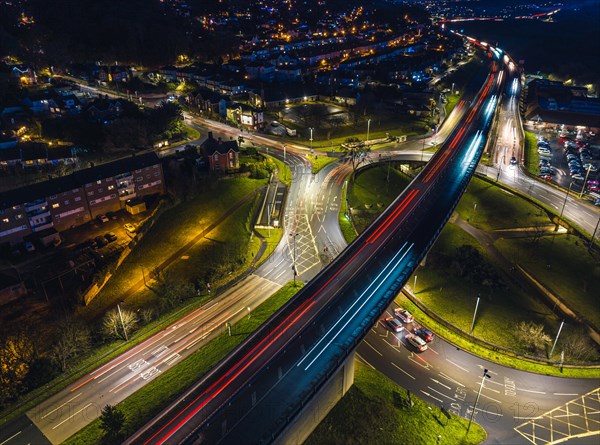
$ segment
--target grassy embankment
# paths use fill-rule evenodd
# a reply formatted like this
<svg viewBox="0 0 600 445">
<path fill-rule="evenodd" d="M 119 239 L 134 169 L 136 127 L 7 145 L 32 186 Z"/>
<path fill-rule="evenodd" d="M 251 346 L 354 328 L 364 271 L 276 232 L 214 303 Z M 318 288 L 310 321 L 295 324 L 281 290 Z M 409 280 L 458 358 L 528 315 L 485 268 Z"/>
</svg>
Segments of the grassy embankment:
<svg viewBox="0 0 600 445">
<path fill-rule="evenodd" d="M 539 169 L 539 156 L 537 146 L 537 139 L 534 133 L 525 130 L 525 139 L 524 143 L 525 159 L 524 166 L 526 170 L 532 174 L 537 176 Z"/>
<path fill-rule="evenodd" d="M 118 409 L 125 414 L 125 431 L 131 434 L 152 418 L 158 411 L 180 395 L 255 330 L 296 293 L 301 287 L 300 283 L 295 287 L 292 283 L 288 283 L 253 311 L 251 318 L 245 318 L 232 326 L 232 333 L 230 337 L 226 330 L 213 340 L 202 347 L 176 366 L 161 374 L 125 400 L 117 405 Z M 86 445 L 101 444 L 103 433 L 100 427 L 100 422 L 97 418 L 91 423 L 66 441 L 64 443 L 68 445 Z"/>
<path fill-rule="evenodd" d="M 487 436 L 485 430 L 474 422 L 468 436 L 466 436 L 468 419 L 453 415 L 448 419 L 437 406 L 429 404 L 414 396 L 410 398 L 413 403 L 411 407 L 407 391 L 377 371 L 357 361 L 355 371 L 354 384 L 307 439 L 305 445 L 406 444 L 409 437 L 411 445 L 428 445 L 438 443 L 438 435 L 442 436 L 440 443 L 450 445 L 464 445 L 481 443 Z"/>
</svg>

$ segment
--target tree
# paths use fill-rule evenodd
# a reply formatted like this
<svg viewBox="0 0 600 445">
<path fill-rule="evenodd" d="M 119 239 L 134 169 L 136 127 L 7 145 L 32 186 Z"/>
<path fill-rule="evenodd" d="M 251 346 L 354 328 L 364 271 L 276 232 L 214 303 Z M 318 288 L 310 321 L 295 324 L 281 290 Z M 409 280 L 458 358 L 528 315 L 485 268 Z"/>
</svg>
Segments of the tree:
<svg viewBox="0 0 600 445">
<path fill-rule="evenodd" d="M 345 143 L 341 147 L 341 151 L 345 153 L 349 158 L 352 166 L 353 172 L 353 176 L 357 169 L 362 163 L 366 162 L 368 154 L 371 150 L 370 147 L 361 142 L 356 138 L 347 138 Z"/>
<path fill-rule="evenodd" d="M 91 346 L 91 338 L 89 328 L 84 324 L 72 318 L 67 318 L 60 322 L 57 328 L 56 335 L 56 339 L 49 351 L 50 359 L 63 371 L 69 369 L 77 357 L 87 352 Z"/>
<path fill-rule="evenodd" d="M 121 309 L 121 315 L 118 309 L 112 309 L 105 314 L 103 321 L 103 332 L 109 337 L 125 339 L 129 337 L 127 336 L 136 329 L 138 324 L 138 318 L 135 312 L 127 309 Z"/>
<path fill-rule="evenodd" d="M 544 331 L 544 326 L 533 322 L 520 321 L 518 324 L 514 332 L 516 339 L 522 347 L 529 351 L 537 354 L 541 352 L 545 349 L 546 345 L 550 343 L 552 339 Z"/>
<path fill-rule="evenodd" d="M 0 339 L 0 406 L 14 398 L 20 392 L 22 384 L 28 373 L 35 356 L 33 344 L 30 338 L 23 332 Z"/>
<path fill-rule="evenodd" d="M 125 417 L 123 413 L 115 407 L 107 404 L 101 411 L 100 421 L 101 429 L 105 432 L 104 441 L 106 443 L 118 443 L 122 437 L 122 432 L 125 421 Z"/>
</svg>

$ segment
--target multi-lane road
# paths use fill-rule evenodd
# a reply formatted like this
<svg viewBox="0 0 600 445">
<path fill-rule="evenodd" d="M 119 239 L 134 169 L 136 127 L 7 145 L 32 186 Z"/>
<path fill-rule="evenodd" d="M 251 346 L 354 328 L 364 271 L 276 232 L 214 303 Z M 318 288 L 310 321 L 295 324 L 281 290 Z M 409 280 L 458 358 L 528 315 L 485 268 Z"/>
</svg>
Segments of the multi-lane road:
<svg viewBox="0 0 600 445">
<path fill-rule="evenodd" d="M 43 437 L 39 429 L 54 443 L 58 443 L 98 416 L 98 410 L 107 403 L 116 404 L 152 378 L 178 362 L 208 339 L 213 331 L 196 332 L 195 326 L 215 325 L 215 331 L 233 316 L 239 316 L 248 305 L 256 306 L 259 301 L 293 276 L 291 266 L 295 260 L 300 279 L 306 281 L 312 278 L 345 247 L 337 222 L 340 195 L 345 176 L 350 170 L 349 166 L 330 164 L 317 175 L 312 175 L 305 159 L 295 153 L 270 150 L 272 154 L 290 163 L 294 179 L 286 207 L 285 222 L 287 236 L 277 248 L 272 258 L 251 277 L 220 298 L 214 307 L 210 305 L 197 311 L 156 336 L 83 378 L 3 430 L 0 434 L 0 443 L 42 443 Z M 458 105 L 438 134 L 430 142 L 441 143 L 468 108 L 468 104 L 463 102 Z M 432 154 L 421 150 L 428 147 L 419 140 L 405 144 L 410 150 L 403 155 L 415 158 L 423 157 L 425 162 Z M 389 375 L 384 364 L 387 358 L 378 361 L 376 357 L 370 357 L 363 344 L 359 351 L 370 363 L 374 363 Z M 565 398 L 546 390 L 549 406 L 559 404 Z M 516 404 L 521 403 L 528 394 L 525 382 L 520 395 L 515 396 Z M 448 363 L 441 362 L 438 371 L 452 377 Z M 217 129 L 234 136 L 238 133 L 229 127 L 217 125 Z M 253 136 L 255 142 L 273 146 L 268 138 Z M 579 388 L 565 394 L 581 394 L 583 389 Z M 503 371 L 508 376 L 518 372 L 508 369 Z M 410 378 L 400 381 L 405 386 L 411 383 Z M 377 348 L 381 353 L 387 346 L 382 344 Z M 378 345 L 378 339 L 368 340 L 372 344 Z M 244 293 L 249 299 L 241 299 Z M 476 361 L 482 361 L 462 353 Z M 427 391 L 435 397 L 435 392 Z M 462 385 L 469 386 L 466 380 Z M 461 381 L 456 375 L 455 381 Z"/>
</svg>

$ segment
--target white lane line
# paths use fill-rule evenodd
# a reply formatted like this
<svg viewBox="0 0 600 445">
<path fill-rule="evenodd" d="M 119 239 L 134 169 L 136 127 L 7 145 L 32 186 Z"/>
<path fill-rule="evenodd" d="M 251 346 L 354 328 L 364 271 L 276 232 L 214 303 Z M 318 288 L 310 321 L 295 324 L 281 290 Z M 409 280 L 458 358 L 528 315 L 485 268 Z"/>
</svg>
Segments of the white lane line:
<svg viewBox="0 0 600 445">
<path fill-rule="evenodd" d="M 538 420 L 543 418 L 543 416 L 531 417 L 525 417 L 515 416 L 512 418 L 520 420 Z"/>
<path fill-rule="evenodd" d="M 561 396 L 577 396 L 580 394 L 572 393 L 553 393 L 554 395 Z"/>
<path fill-rule="evenodd" d="M 440 402 L 441 403 L 443 403 L 443 400 L 436 397 L 430 394 L 429 393 L 422 390 L 420 390 L 422 393 Z"/>
<path fill-rule="evenodd" d="M 534 390 L 530 390 L 522 388 L 517 388 L 517 390 L 531 393 L 542 394 L 546 394 L 546 392 L 538 391 Z"/>
<path fill-rule="evenodd" d="M 457 364 L 449 359 L 446 359 L 447 361 L 460 369 L 466 372 L 468 372 L 470 371 Z"/>
<path fill-rule="evenodd" d="M 482 393 L 481 392 L 481 396 L 484 397 L 485 397 L 495 402 L 500 403 L 502 402 L 498 400 L 486 395 Z M 478 393 L 478 391 L 474 389 L 473 390 L 474 393 Z"/>
<path fill-rule="evenodd" d="M 464 387 L 465 385 L 454 379 L 448 376 L 445 373 L 441 372 L 440 371 L 439 375 L 444 378 L 457 384 L 460 386 Z"/>
<path fill-rule="evenodd" d="M 55 429 L 66 422 L 71 419 L 78 414 L 86 409 L 93 404 L 90 402 L 84 407 L 80 410 L 79 410 L 72 415 L 60 422 L 60 423 L 56 425 L 52 428 L 53 430 Z"/>
<path fill-rule="evenodd" d="M 414 380 L 416 380 L 417 379 L 410 374 L 401 368 L 397 365 L 395 363 L 391 362 L 392 365 Z"/>
<path fill-rule="evenodd" d="M 451 389 L 451 387 L 442 383 L 439 381 L 430 377 L 430 381 L 431 380 L 436 383 L 444 387 L 449 390 Z"/>
<path fill-rule="evenodd" d="M 47 413 L 39 419 L 41 420 L 45 418 L 56 411 L 61 408 L 67 404 L 71 402 L 81 395 L 83 394 L 81 392 L 74 397 L 64 403 L 51 411 Z"/>
<path fill-rule="evenodd" d="M 436 354 L 437 355 L 439 355 L 439 353 L 433 349 L 429 346 L 428 345 L 428 350 Z"/>
<path fill-rule="evenodd" d="M 477 408 L 476 407 L 475 411 L 479 411 L 484 412 L 489 414 L 494 415 L 501 417 L 503 416 L 503 414 L 496 412 L 488 411 L 483 409 Z M 471 406 L 468 408 L 472 409 L 473 407 Z"/>
<path fill-rule="evenodd" d="M 365 339 L 364 342 L 365 343 L 370 347 L 378 354 L 381 356 L 382 356 L 384 355 L 380 352 L 367 341 Z"/>
<path fill-rule="evenodd" d="M 123 366 L 123 367 L 117 369 L 113 372 L 107 375 L 102 379 L 98 381 L 98 383 L 102 383 L 103 382 L 114 375 L 115 374 L 125 368 L 127 366 Z"/>
<path fill-rule="evenodd" d="M 500 393 L 500 391 L 495 389 L 493 389 L 489 387 L 484 384 L 483 388 L 496 393 Z"/>
<path fill-rule="evenodd" d="M 557 415 L 553 415 L 552 418 L 556 418 L 569 417 L 573 416 L 574 417 L 578 417 L 581 415 L 578 413 L 569 413 L 567 414 Z"/>
<path fill-rule="evenodd" d="M 428 387 L 429 389 L 437 393 L 442 396 L 447 398 L 453 401 L 455 401 L 457 400 L 453 398 L 444 394 L 441 392 L 429 386 Z"/>
<path fill-rule="evenodd" d="M 356 354 L 360 360 L 369 366 L 373 369 L 375 370 L 376 368 L 372 365 L 359 354 L 357 352 Z"/>
<path fill-rule="evenodd" d="M 16 437 L 22 433 L 22 431 L 20 431 L 18 432 L 6 440 L 1 443 L 0 444 L 0 445 L 4 445 L 5 444 Z"/>
</svg>

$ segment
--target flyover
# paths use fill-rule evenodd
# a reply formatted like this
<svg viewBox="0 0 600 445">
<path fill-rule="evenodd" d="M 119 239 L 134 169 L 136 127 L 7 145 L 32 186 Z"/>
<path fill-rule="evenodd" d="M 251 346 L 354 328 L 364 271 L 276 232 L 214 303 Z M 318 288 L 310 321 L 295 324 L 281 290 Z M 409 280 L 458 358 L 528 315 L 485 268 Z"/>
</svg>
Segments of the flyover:
<svg viewBox="0 0 600 445">
<path fill-rule="evenodd" d="M 134 443 L 197 443 L 268 442 L 274 440 L 295 416 L 352 352 L 386 308 L 436 239 L 460 198 L 474 172 L 482 152 L 502 90 L 507 71 L 494 61 L 486 81 L 463 120 L 444 145 L 409 186 L 375 222 L 309 283 L 286 305 L 179 400 L 154 419 L 129 440 Z"/>
</svg>

